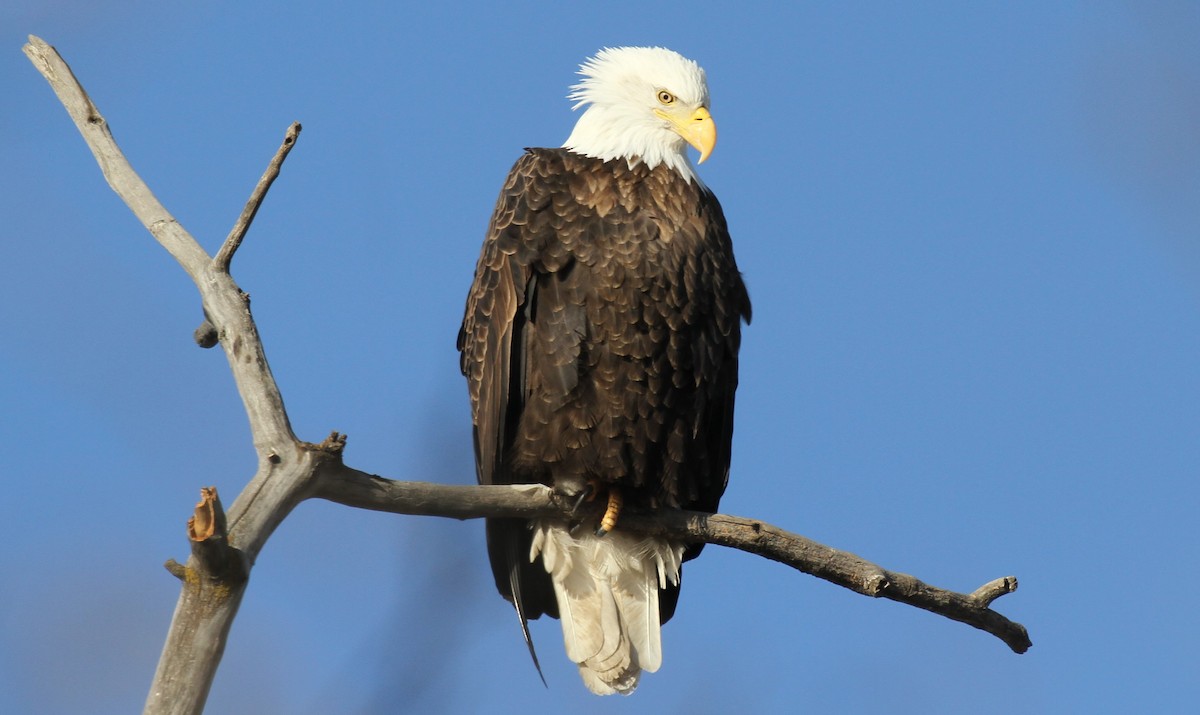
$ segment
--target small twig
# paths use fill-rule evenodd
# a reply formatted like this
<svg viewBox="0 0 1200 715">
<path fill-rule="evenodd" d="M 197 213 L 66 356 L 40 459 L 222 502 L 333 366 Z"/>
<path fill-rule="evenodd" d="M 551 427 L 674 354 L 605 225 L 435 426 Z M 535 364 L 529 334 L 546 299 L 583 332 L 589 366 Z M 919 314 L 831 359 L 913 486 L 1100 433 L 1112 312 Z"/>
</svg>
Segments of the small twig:
<svg viewBox="0 0 1200 715">
<path fill-rule="evenodd" d="M 1003 595 L 1015 592 L 1018 587 L 1018 580 L 1013 576 L 996 579 L 982 586 L 971 593 L 969 597 L 974 601 L 984 607 L 988 607 L 996 599 Z"/>
<path fill-rule="evenodd" d="M 234 253 L 239 248 L 267 193 L 280 172 L 283 163 L 293 147 L 302 129 L 300 122 L 294 122 L 287 130 L 283 141 L 249 198 L 241 214 L 214 259 L 214 263 L 218 270 L 228 273 Z"/>
</svg>

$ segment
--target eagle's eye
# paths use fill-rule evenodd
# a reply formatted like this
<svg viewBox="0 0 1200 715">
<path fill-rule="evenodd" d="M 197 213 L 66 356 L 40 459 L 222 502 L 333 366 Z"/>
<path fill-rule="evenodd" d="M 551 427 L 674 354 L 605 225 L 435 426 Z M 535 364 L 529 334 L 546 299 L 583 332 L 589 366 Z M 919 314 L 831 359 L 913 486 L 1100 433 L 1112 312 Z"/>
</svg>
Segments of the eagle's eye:
<svg viewBox="0 0 1200 715">
<path fill-rule="evenodd" d="M 664 105 L 669 105 L 675 102 L 676 97 L 666 90 L 658 90 L 657 98 L 660 103 Z"/>
</svg>

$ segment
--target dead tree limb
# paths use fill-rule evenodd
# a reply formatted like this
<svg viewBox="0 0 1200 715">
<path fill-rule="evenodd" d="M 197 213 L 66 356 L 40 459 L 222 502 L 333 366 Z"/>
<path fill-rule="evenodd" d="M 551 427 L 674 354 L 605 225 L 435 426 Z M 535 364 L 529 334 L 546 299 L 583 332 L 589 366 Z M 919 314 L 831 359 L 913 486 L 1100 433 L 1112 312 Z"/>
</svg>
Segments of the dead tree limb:
<svg viewBox="0 0 1200 715">
<path fill-rule="evenodd" d="M 898 601 L 971 625 L 998 637 L 1016 653 L 1024 653 L 1032 645 L 1025 627 L 990 609 L 991 601 L 1018 588 L 1015 576 L 999 578 L 966 595 L 931 586 L 911 576 L 887 570 L 853 554 L 833 548 L 758 520 L 725 515 L 677 510 L 642 513 L 627 509 L 621 516 L 621 529 L 691 541 L 717 544 L 757 554 L 864 595 Z M 463 519 L 498 516 L 528 518 L 551 517 L 574 518 L 572 501 L 560 499 L 551 489 L 540 486 L 456 486 L 389 480 L 352 469 L 335 460 L 325 464 L 318 474 L 312 496 L 351 506 L 400 514 L 441 516 Z"/>
<path fill-rule="evenodd" d="M 314 497 L 366 509 L 464 519 L 497 516 L 534 518 L 569 515 L 571 506 L 544 486 L 453 486 L 388 480 L 348 467 L 341 460 L 346 438 L 335 433 L 319 445 L 303 442 L 294 435 L 278 388 L 272 376 L 246 297 L 229 274 L 232 259 L 300 132 L 300 124 L 292 124 L 222 247 L 211 257 L 160 203 L 118 149 L 106 121 L 59 54 L 44 41 L 31 35 L 23 50 L 52 87 L 97 160 L 105 179 L 155 238 L 176 259 L 198 288 L 206 320 L 194 337 L 203 348 L 222 344 L 246 412 L 259 468 L 225 514 L 214 489 L 206 488 L 187 528 L 193 552 L 185 565 L 169 561 L 166 568 L 182 581 L 181 594 L 145 707 L 145 713 L 201 713 L 256 558 L 272 532 L 300 501 Z M 627 511 L 622 518 L 623 529 L 727 546 L 766 557 L 862 594 L 900 601 L 968 624 L 997 636 L 1018 654 L 1031 647 L 1026 629 L 990 609 L 993 600 L 1016 589 L 1015 577 L 997 578 L 968 595 L 935 588 L 907 575 L 888 571 L 860 558 L 756 520 L 675 510 L 650 514 Z"/>
</svg>

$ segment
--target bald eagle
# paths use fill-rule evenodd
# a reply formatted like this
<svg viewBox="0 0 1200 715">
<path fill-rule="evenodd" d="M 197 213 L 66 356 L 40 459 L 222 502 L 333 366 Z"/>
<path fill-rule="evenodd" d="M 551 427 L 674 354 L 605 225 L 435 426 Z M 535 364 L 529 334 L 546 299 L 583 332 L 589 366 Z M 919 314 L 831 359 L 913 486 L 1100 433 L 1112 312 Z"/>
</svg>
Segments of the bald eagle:
<svg viewBox="0 0 1200 715">
<path fill-rule="evenodd" d="M 514 605 L 535 665 L 537 660 L 526 622 L 543 614 L 561 619 L 567 656 L 578 665 L 585 685 L 596 694 L 632 693 L 643 671 L 656 672 L 662 660 L 660 626 L 675 613 L 683 561 L 696 557 L 702 546 L 623 532 L 617 524 L 621 505 L 637 509 L 677 508 L 715 512 L 728 479 L 741 321 L 750 322 L 751 310 L 720 204 L 697 176 L 686 152 L 690 143 L 705 161 L 717 141 L 705 75 L 699 65 L 666 48 L 606 48 L 584 63 L 569 98 L 585 109 L 562 148 L 528 148 L 509 173 L 492 216 L 467 302 L 457 344 L 471 399 L 478 480 L 484 484 L 541 483 L 572 497 L 607 500 L 607 512 L 599 525 L 557 520 L 488 519 L 487 546 L 497 588 Z"/>
</svg>

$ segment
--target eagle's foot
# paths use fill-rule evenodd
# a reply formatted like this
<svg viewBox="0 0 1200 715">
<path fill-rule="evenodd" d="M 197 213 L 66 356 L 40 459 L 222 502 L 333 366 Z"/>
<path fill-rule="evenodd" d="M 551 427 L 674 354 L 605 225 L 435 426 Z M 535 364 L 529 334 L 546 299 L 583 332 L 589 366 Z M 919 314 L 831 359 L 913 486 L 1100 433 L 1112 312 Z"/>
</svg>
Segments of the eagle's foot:
<svg viewBox="0 0 1200 715">
<path fill-rule="evenodd" d="M 615 529 L 623 503 L 623 498 L 619 489 L 615 486 L 610 486 L 608 490 L 608 504 L 605 512 L 601 520 L 600 525 L 596 532 L 596 536 L 603 536 L 607 533 Z"/>
</svg>

